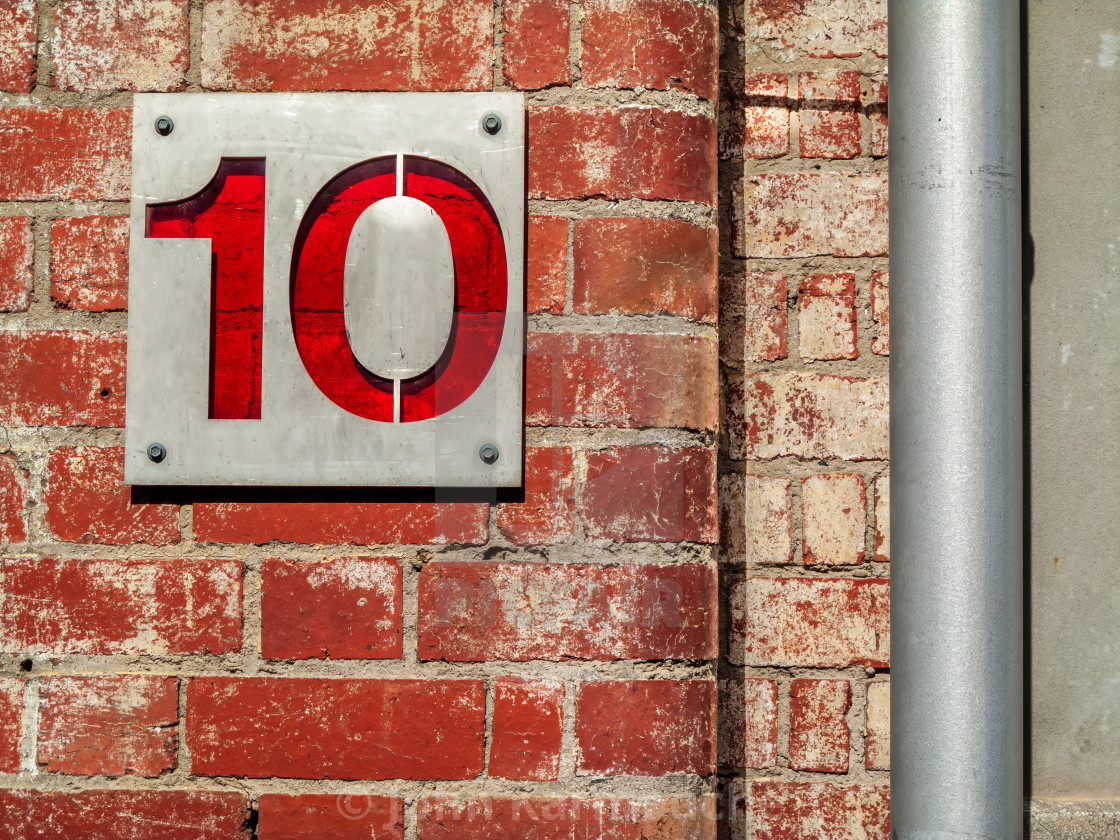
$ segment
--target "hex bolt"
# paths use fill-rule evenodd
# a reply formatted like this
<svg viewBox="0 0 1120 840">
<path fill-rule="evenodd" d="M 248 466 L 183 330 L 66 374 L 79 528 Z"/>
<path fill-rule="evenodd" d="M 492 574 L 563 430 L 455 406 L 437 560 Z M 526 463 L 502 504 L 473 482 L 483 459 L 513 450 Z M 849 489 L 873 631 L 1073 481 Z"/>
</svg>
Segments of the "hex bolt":
<svg viewBox="0 0 1120 840">
<path fill-rule="evenodd" d="M 494 113 L 489 113 L 484 116 L 482 122 L 482 126 L 485 132 L 491 135 L 496 135 L 501 131 L 503 123 L 500 117 Z"/>
<path fill-rule="evenodd" d="M 157 118 L 155 122 L 155 128 L 158 134 L 165 137 L 171 134 L 174 129 L 174 121 L 168 116 L 164 115 Z"/>
<path fill-rule="evenodd" d="M 499 451 L 496 445 L 491 443 L 483 444 L 479 451 L 479 456 L 482 461 L 487 464 L 494 464 L 498 459 L 499 455 Z"/>
<path fill-rule="evenodd" d="M 166 448 L 163 444 L 156 442 L 149 444 L 147 451 L 147 455 L 152 462 L 159 463 L 163 461 L 166 458 L 167 452 Z"/>
</svg>

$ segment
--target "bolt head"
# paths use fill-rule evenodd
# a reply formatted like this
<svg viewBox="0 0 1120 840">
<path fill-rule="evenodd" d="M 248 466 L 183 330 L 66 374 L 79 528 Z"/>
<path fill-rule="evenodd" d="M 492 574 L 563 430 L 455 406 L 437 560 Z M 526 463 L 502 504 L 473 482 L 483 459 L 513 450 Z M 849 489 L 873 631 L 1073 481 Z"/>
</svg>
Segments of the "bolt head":
<svg viewBox="0 0 1120 840">
<path fill-rule="evenodd" d="M 502 120 L 497 114 L 491 113 L 484 116 L 482 122 L 482 126 L 485 132 L 491 135 L 495 135 L 501 131 L 502 127 Z"/>
<path fill-rule="evenodd" d="M 487 443 L 482 446 L 479 451 L 479 456 L 482 461 L 487 464 L 493 464 L 498 460 L 499 452 L 497 446 L 491 443 Z"/>
<path fill-rule="evenodd" d="M 174 129 L 174 122 L 169 116 L 159 116 L 155 122 L 155 128 L 158 134 L 162 136 L 168 136 Z"/>
<path fill-rule="evenodd" d="M 149 445 L 147 449 L 147 454 L 150 460 L 156 463 L 160 463 L 166 458 L 167 452 L 165 447 L 163 444 L 156 442 Z"/>
</svg>

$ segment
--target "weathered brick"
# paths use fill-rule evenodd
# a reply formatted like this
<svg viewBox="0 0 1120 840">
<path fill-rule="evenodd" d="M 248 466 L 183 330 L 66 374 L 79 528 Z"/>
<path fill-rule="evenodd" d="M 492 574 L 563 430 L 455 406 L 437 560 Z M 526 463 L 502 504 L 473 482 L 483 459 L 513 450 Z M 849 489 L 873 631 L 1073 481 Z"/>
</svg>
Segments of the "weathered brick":
<svg viewBox="0 0 1120 840">
<path fill-rule="evenodd" d="M 1 789 L 0 794 L 0 836 L 7 840 L 53 840 L 57 838 L 126 838 L 130 840 L 250 840 L 251 830 L 247 825 L 251 803 L 247 794 L 233 791 L 104 789 L 73 792 L 59 792 L 22 789 Z"/>
<path fill-rule="evenodd" d="M 570 41 L 570 0 L 506 0 L 503 12 L 504 29 L 502 59 L 503 77 L 515 89 L 536 90 L 558 85 L 568 85 L 571 80 L 569 55 Z"/>
<path fill-rule="evenodd" d="M 873 353 L 880 355 L 889 355 L 889 272 L 884 270 L 877 270 L 872 273 L 871 292 L 871 307 L 873 320 L 879 325 L 879 333 L 872 341 L 871 348 Z"/>
<path fill-rule="evenodd" d="M 792 513 L 791 480 L 787 478 L 769 478 L 751 475 L 728 474 L 720 478 L 719 486 L 721 559 L 728 562 L 743 562 L 753 564 L 786 564 L 792 561 Z"/>
<path fill-rule="evenodd" d="M 718 352 L 716 342 L 711 338 L 668 334 L 595 334 L 531 332 L 527 338 L 526 379 L 526 425 L 649 427 L 675 427 L 702 430 L 716 430 L 718 422 Z"/>
<path fill-rule="evenodd" d="M 563 724 L 564 686 L 560 682 L 548 680 L 529 680 L 517 677 L 502 677 L 495 680 L 494 707 L 488 773 L 491 777 L 520 780 L 553 781 L 558 780 Z"/>
<path fill-rule="evenodd" d="M 203 87 L 210 89 L 255 90 L 489 90 L 492 85 L 493 46 L 493 10 L 491 0 L 428 0 L 420 5 L 388 4 L 375 0 L 349 0 L 326 6 L 316 0 L 287 0 L 264 2 L 257 0 L 210 0 L 203 8 L 201 66 Z"/>
<path fill-rule="evenodd" d="M 882 562 L 889 562 L 890 558 L 890 480 L 889 475 L 884 475 L 875 480 L 875 531 L 874 560 Z"/>
<path fill-rule="evenodd" d="M 58 540 L 91 544 L 123 545 L 142 543 L 159 546 L 178 543 L 180 539 L 178 504 L 132 503 L 130 486 L 123 483 L 124 449 L 120 448 L 79 447 L 58 449 L 51 452 L 47 465 L 47 481 L 44 491 L 45 512 L 44 523 Z"/>
<path fill-rule="evenodd" d="M 51 296 L 58 306 L 90 311 L 111 311 L 127 309 L 128 293 L 129 219 L 123 216 L 92 216 L 55 220 L 51 230 Z"/>
<path fill-rule="evenodd" d="M 660 90 L 677 89 L 708 99 L 716 99 L 718 44 L 718 21 L 715 9 L 698 3 L 683 3 L 678 0 L 585 0 L 582 11 L 582 34 L 581 66 L 583 82 L 590 87 L 644 88 Z"/>
<path fill-rule="evenodd" d="M 735 188 L 733 245 L 738 256 L 750 258 L 781 258 L 826 255 L 850 257 L 885 255 L 888 250 L 887 173 L 830 173 L 770 173 L 751 176 Z"/>
<path fill-rule="evenodd" d="M 714 205 L 716 197 L 715 125 L 709 117 L 652 107 L 635 105 L 614 108 L 545 106 L 529 109 L 529 197 L 538 199 L 631 198 L 689 201 Z"/>
<path fill-rule="evenodd" d="M 44 108 L 15 107 L 0 109 L 0 170 L 5 173 L 0 182 L 0 201 L 32 200 L 98 199 L 128 201 L 130 196 L 132 118 L 130 108 L 100 109 L 48 107 Z"/>
<path fill-rule="evenodd" d="M 32 290 L 34 250 L 31 219 L 23 217 L 0 218 L 0 312 L 19 312 L 28 310 Z M 4 14 L 0 10 L 0 20 Z"/>
<path fill-rule="evenodd" d="M 745 362 L 770 361 L 787 357 L 787 304 L 786 276 L 779 272 L 724 273 L 720 279 L 720 357 L 726 362 L 739 365 Z"/>
<path fill-rule="evenodd" d="M 791 373 L 765 373 L 732 379 L 729 383 L 727 405 L 730 456 L 735 459 L 769 459 L 790 455 L 804 459 L 831 458 L 850 460 L 885 459 L 889 457 L 888 386 L 885 380 Z"/>
<path fill-rule="evenodd" d="M 294 794 L 262 793 L 259 798 L 258 809 L 259 820 L 256 835 L 259 840 L 376 840 L 403 840 L 403 823 L 404 803 L 400 798 L 357 794 Z"/>
<path fill-rule="evenodd" d="M 222 654 L 238 650 L 241 645 L 241 563 L 234 560 L 146 560 L 142 559 L 82 560 L 7 558 L 0 560 L 3 575 L 0 605 L 0 650 L 11 653 L 170 655 L 199 653 Z"/>
<path fill-rule="evenodd" d="M 402 654 L 402 573 L 400 561 L 396 558 L 348 557 L 314 561 L 265 560 L 262 569 L 261 594 L 261 655 L 270 659 L 328 658 L 335 659 L 399 659 Z"/>
<path fill-rule="evenodd" d="M 703 776 L 712 775 L 716 768 L 717 691 L 715 682 L 706 680 L 638 680 L 630 681 L 582 683 L 577 693 L 575 725 L 577 775 L 627 775 L 660 776 L 672 773 L 691 773 Z"/>
<path fill-rule="evenodd" d="M 869 83 L 870 94 L 867 107 L 871 128 L 871 134 L 869 154 L 874 157 L 885 157 L 889 154 L 888 135 L 888 111 L 887 107 L 888 91 L 888 80 L 887 73 L 871 75 Z"/>
<path fill-rule="evenodd" d="M 861 77 L 858 70 L 829 70 L 799 74 L 799 132 L 801 157 L 808 158 L 847 159 L 858 157 L 861 151 L 861 126 L 860 115 L 861 93 Z"/>
<path fill-rule="evenodd" d="M 568 220 L 562 217 L 540 216 L 530 216 L 528 221 L 527 240 L 527 266 L 526 270 L 527 312 L 561 314 L 564 310 L 566 298 L 568 243 Z"/>
<path fill-rule="evenodd" d="M 175 767 L 178 738 L 178 681 L 177 677 L 143 674 L 92 676 L 49 676 L 43 682 L 38 735 L 38 763 L 53 772 L 87 775 L 154 777 Z"/>
<path fill-rule="evenodd" d="M 587 466 L 582 497 L 585 532 L 587 538 L 628 541 L 674 542 L 681 541 L 715 543 L 718 539 L 718 510 L 715 451 L 704 448 L 670 449 L 655 445 L 645 446 L 611 447 L 586 453 Z"/>
<path fill-rule="evenodd" d="M 858 664 L 873 667 L 887 667 L 889 655 L 889 582 L 881 579 L 801 578 L 755 578 L 735 583 L 729 593 L 731 619 L 729 638 L 729 658 L 733 663 L 761 667 L 782 666 L 837 667 Z"/>
<path fill-rule="evenodd" d="M 887 54 L 887 0 L 799 0 L 793 3 L 786 0 L 748 0 L 745 32 L 749 42 L 763 42 L 768 55 L 779 60 L 791 60 L 799 53 L 820 58 L 855 56 L 868 52 L 884 58 Z"/>
<path fill-rule="evenodd" d="M 874 681 L 867 684 L 867 711 L 866 734 L 865 765 L 867 769 L 890 770 L 890 681 Z"/>
<path fill-rule="evenodd" d="M 789 153 L 790 137 L 790 115 L 789 82 L 787 74 L 775 73 L 752 73 L 743 77 L 742 87 L 735 97 L 736 115 L 730 122 L 732 129 L 741 119 L 742 129 L 740 135 L 733 135 L 733 144 L 726 147 L 727 157 L 751 159 L 764 159 L 782 157 Z"/>
<path fill-rule="evenodd" d="M 715 228 L 702 228 L 680 220 L 633 218 L 596 218 L 576 221 L 574 239 L 574 309 L 575 313 L 668 314 L 710 323 L 716 320 L 718 233 Z"/>
<path fill-rule="evenodd" d="M 519 503 L 503 503 L 498 506 L 497 523 L 502 534 L 511 542 L 522 545 L 548 545 L 566 542 L 573 536 L 575 527 L 575 501 L 573 455 L 569 447 L 527 447 L 525 451 L 524 474 L 524 501 Z"/>
<path fill-rule="evenodd" d="M 18 465 L 14 457 L 7 453 L 0 453 L 0 545 L 24 542 L 27 538 L 27 530 L 25 512 L 28 478 L 28 473 Z"/>
<path fill-rule="evenodd" d="M 0 90 L 26 94 L 31 91 L 35 83 L 37 42 L 36 11 L 36 0 L 8 0 L 0 5 Z"/>
<path fill-rule="evenodd" d="M 803 562 L 807 565 L 855 565 L 863 562 L 865 549 L 866 515 L 866 493 L 863 478 L 855 474 L 824 474 L 807 477 L 802 485 Z"/>
<path fill-rule="evenodd" d="M 187 684 L 186 738 L 194 775 L 337 779 L 464 779 L 477 777 L 484 770 L 485 692 L 480 680 L 412 680 L 243 677 L 194 677 Z"/>
<path fill-rule="evenodd" d="M 488 505 L 475 503 L 403 502 L 303 502 L 215 503 L 194 504 L 194 526 L 197 539 L 202 542 L 263 544 L 274 540 L 311 544 L 452 544 L 456 543 L 483 544 L 487 539 Z"/>
<path fill-rule="evenodd" d="M 20 742 L 22 734 L 22 724 L 24 713 L 24 692 L 26 681 L 19 678 L 5 677 L 0 679 L 0 773 L 18 773 L 20 768 Z"/>
<path fill-rule="evenodd" d="M 685 799 L 658 799 L 631 801 L 614 797 L 608 799 L 560 798 L 501 798 L 491 797 L 461 800 L 425 798 L 418 802 L 418 840 L 504 840 L 515 837 L 525 840 L 569 840 L 573 838 L 594 838 L 598 840 L 714 840 L 716 827 L 716 809 L 714 797 L 709 795 Z"/>
<path fill-rule="evenodd" d="M 855 274 L 850 272 L 810 274 L 799 287 L 799 352 L 802 359 L 819 360 L 853 359 L 858 357 L 855 297 Z"/>
<path fill-rule="evenodd" d="M 61 0 L 55 11 L 51 52 L 53 67 L 52 86 L 57 90 L 102 90 L 171 91 L 183 89 L 189 62 L 188 0 Z"/>
<path fill-rule="evenodd" d="M 890 835 L 889 786 L 863 784 L 843 787 L 825 783 L 813 783 L 772 780 L 755 780 L 748 783 L 747 806 L 753 826 L 752 840 L 888 840 Z"/>
<path fill-rule="evenodd" d="M 17 425 L 48 426 L 124 426 L 126 337 L 120 332 L 29 331 L 25 332 L 0 332 L 0 422 Z"/>
<path fill-rule="evenodd" d="M 587 564 L 493 563 L 455 561 L 428 563 L 422 571 L 419 584 L 418 657 L 451 661 L 606 659 L 708 659 L 717 656 L 717 586 L 714 568 L 699 564 L 606 566 Z"/>
<path fill-rule="evenodd" d="M 793 679 L 790 686 L 791 709 L 790 714 L 789 759 L 791 769 L 820 772 L 847 773 L 849 764 L 850 732 L 845 716 L 851 705 L 851 683 L 844 679 Z"/>
<path fill-rule="evenodd" d="M 746 678 L 720 681 L 719 767 L 763 769 L 775 767 L 777 759 L 777 682 L 767 679 Z"/>
</svg>

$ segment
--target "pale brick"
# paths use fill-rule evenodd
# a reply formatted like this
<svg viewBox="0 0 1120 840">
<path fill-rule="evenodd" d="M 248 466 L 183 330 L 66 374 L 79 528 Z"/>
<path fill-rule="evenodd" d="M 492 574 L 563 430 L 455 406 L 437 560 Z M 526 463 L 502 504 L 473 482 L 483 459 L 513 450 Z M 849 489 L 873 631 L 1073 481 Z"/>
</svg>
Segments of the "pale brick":
<svg viewBox="0 0 1120 840">
<path fill-rule="evenodd" d="M 791 699 L 789 756 L 791 769 L 819 772 L 847 773 L 849 761 L 850 731 L 845 717 L 851 705 L 851 683 L 844 679 L 796 679 L 791 682 Z"/>
<path fill-rule="evenodd" d="M 780 60 L 792 60 L 800 54 L 822 58 L 860 55 L 868 51 L 884 58 L 887 54 L 887 0 L 800 0 L 794 3 L 783 0 L 748 0 L 745 31 L 749 43 L 755 43 L 764 48 L 769 57 Z"/>
<path fill-rule="evenodd" d="M 727 409 L 730 457 L 734 459 L 769 459 L 790 455 L 804 459 L 835 458 L 846 460 L 886 459 L 889 455 L 888 415 L 888 386 L 885 380 L 789 373 L 764 373 L 732 379 L 728 387 Z"/>
<path fill-rule="evenodd" d="M 807 565 L 854 565 L 864 562 L 866 493 L 863 478 L 854 474 L 828 474 L 811 476 L 802 482 L 803 561 Z"/>
<path fill-rule="evenodd" d="M 874 557 L 875 561 L 890 562 L 890 479 L 888 474 L 878 478 L 875 483 L 875 534 Z"/>
<path fill-rule="evenodd" d="M 875 681 L 867 685 L 867 717 L 865 763 L 867 769 L 890 770 L 890 681 Z"/>
<path fill-rule="evenodd" d="M 855 275 L 850 272 L 812 274 L 799 286 L 799 353 L 803 360 L 828 360 L 851 359 L 858 357 L 855 297 Z"/>
<path fill-rule="evenodd" d="M 888 155 L 888 112 L 887 107 L 888 85 L 887 73 L 871 75 L 870 79 L 869 94 L 867 109 L 871 126 L 871 142 L 869 154 L 874 157 L 884 157 Z"/>
<path fill-rule="evenodd" d="M 850 159 L 860 156 L 861 144 L 860 100 L 861 96 L 860 73 L 854 70 L 831 70 L 799 74 L 799 139 L 801 156 L 807 158 Z"/>
<path fill-rule="evenodd" d="M 745 806 L 752 829 L 751 840 L 887 840 L 890 835 L 890 815 L 889 786 L 864 784 L 847 786 L 829 784 L 760 779 L 748 783 Z"/>
<path fill-rule="evenodd" d="M 771 173 L 752 176 L 736 187 L 733 245 L 738 256 L 750 258 L 783 258 L 825 255 L 855 257 L 886 255 L 888 248 L 887 173 Z"/>
<path fill-rule="evenodd" d="M 719 490 L 721 545 L 721 560 L 757 564 L 786 564 L 792 560 L 792 518 L 791 481 L 787 478 L 772 478 L 750 475 L 728 474 L 720 479 Z"/>
<path fill-rule="evenodd" d="M 29 93 L 34 85 L 36 70 L 36 0 L 7 0 L 0 4 L 0 90 L 22 93 Z"/>
<path fill-rule="evenodd" d="M 768 679 L 747 678 L 720 681 L 720 710 L 719 766 L 725 768 L 743 767 L 757 769 L 775 767 L 777 758 L 777 682 Z"/>
<path fill-rule="evenodd" d="M 872 318 L 878 324 L 879 330 L 878 334 L 873 340 L 871 346 L 872 352 L 878 355 L 889 355 L 889 271 L 874 271 L 872 275 L 871 292 L 871 300 Z"/>
<path fill-rule="evenodd" d="M 748 272 L 744 274 L 723 274 L 720 279 L 720 354 L 723 361 L 736 364 L 785 358 L 787 354 L 786 276 L 779 272 Z"/>
<path fill-rule="evenodd" d="M 729 132 L 727 139 L 721 139 L 721 153 L 726 157 L 753 159 L 765 159 L 785 156 L 789 152 L 790 134 L 790 107 L 787 74 L 773 73 L 756 73 L 734 78 L 743 80 L 741 88 L 732 93 L 728 108 L 734 108 L 734 114 L 728 112 L 724 130 Z"/>
</svg>

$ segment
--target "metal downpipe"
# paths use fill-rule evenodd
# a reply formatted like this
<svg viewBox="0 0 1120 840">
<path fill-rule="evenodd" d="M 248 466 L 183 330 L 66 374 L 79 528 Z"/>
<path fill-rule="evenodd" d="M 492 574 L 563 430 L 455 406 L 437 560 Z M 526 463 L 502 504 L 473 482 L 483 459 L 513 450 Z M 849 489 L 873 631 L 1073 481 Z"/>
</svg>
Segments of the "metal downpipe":
<svg viewBox="0 0 1120 840">
<path fill-rule="evenodd" d="M 890 158 L 892 603 L 892 834 L 901 840 L 957 840 L 961 838 L 1019 838 L 1023 836 L 1022 517 L 1021 230 L 1019 3 L 1002 0 L 889 0 L 890 105 Z"/>
</svg>

